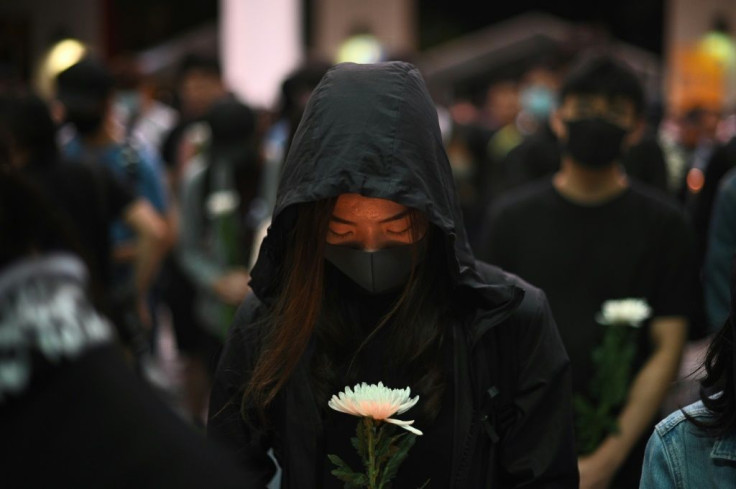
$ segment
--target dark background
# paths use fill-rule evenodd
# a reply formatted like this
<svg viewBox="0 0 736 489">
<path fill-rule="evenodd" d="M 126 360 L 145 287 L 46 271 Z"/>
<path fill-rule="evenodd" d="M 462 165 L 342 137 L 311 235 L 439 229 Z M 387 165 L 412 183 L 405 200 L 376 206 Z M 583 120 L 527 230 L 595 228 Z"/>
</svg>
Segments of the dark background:
<svg viewBox="0 0 736 489">
<path fill-rule="evenodd" d="M 494 2 L 474 0 L 416 0 L 419 19 L 419 48 L 422 50 L 526 12 L 539 11 L 554 15 L 570 21 L 590 24 L 608 32 L 611 36 L 661 55 L 662 51 L 664 0 L 645 0 L 589 1 L 583 4 L 578 0 L 510 0 L 503 2 Z M 215 22 L 218 14 L 218 1 L 170 0 L 110 0 L 110 44 L 112 54 L 125 50 L 136 51 L 150 47 L 207 22 Z M 305 18 L 305 44 L 309 44 L 312 0 L 304 0 Z"/>
</svg>

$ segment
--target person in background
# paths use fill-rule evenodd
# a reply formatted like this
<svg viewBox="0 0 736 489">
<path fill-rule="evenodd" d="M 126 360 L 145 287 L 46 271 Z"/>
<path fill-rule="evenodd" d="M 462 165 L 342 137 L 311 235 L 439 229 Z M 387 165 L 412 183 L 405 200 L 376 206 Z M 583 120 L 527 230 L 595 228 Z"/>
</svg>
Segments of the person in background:
<svg viewBox="0 0 736 489">
<path fill-rule="evenodd" d="M 705 302 L 710 333 L 714 334 L 729 316 L 729 301 L 731 294 L 729 290 L 729 278 L 728 271 L 733 256 L 736 251 L 736 170 L 730 170 L 723 179 L 716 197 L 709 232 L 708 246 L 705 258 L 704 277 Z"/>
<path fill-rule="evenodd" d="M 159 153 L 165 136 L 177 123 L 178 115 L 175 109 L 156 99 L 156 92 L 157 86 L 154 79 L 149 75 L 144 74 L 141 70 L 139 62 L 131 55 L 120 55 L 111 61 L 110 69 L 115 85 L 115 98 L 114 103 L 115 117 L 124 133 L 146 147 L 148 151 Z"/>
<path fill-rule="evenodd" d="M 74 240 L 86 261 L 96 305 L 111 317 L 125 346 L 134 354 L 140 353 L 146 345 L 141 331 L 129 329 L 121 315 L 124 311 L 116 310 L 114 300 L 112 245 L 109 232 L 111 224 L 117 220 L 124 222 L 134 231 L 140 266 L 154 261 L 165 235 L 165 224 L 147 200 L 140 198 L 106 166 L 74 164 L 62 161 L 56 142 L 56 128 L 47 105 L 39 98 L 31 94 L 0 96 L 0 137 L 8 149 L 7 163 L 23 173 L 36 183 L 53 204 L 54 213 L 74 232 Z"/>
<path fill-rule="evenodd" d="M 186 371 L 189 405 L 193 418 L 203 423 L 210 386 L 219 353 L 233 319 L 237 307 L 250 292 L 250 271 L 266 228 L 270 221 L 270 210 L 261 194 L 262 163 L 259 152 L 260 146 L 256 131 L 256 115 L 248 106 L 234 99 L 227 99 L 216 102 L 205 118 L 211 133 L 209 145 L 197 159 L 189 164 L 181 192 L 181 234 L 177 251 L 177 258 L 183 271 L 195 286 L 194 309 L 196 320 L 191 323 L 191 329 L 177 328 L 179 350 L 188 357 Z"/>
<path fill-rule="evenodd" d="M 296 130 L 312 92 L 331 65 L 328 61 L 317 59 L 310 59 L 287 76 L 281 84 L 281 97 L 276 118 L 267 130 L 263 139 L 264 167 L 263 189 L 262 194 L 271 210 L 275 203 L 278 184 L 283 163 Z"/>
<path fill-rule="evenodd" d="M 509 151 L 500 164 L 501 168 L 502 180 L 496 193 L 510 190 L 536 180 L 549 177 L 560 169 L 562 155 L 559 139 L 548 121 L 539 126 L 536 131 L 525 137 L 521 143 Z M 628 140 L 620 162 L 624 167 L 628 176 L 663 192 L 667 192 L 667 170 L 664 153 L 657 140 L 656 135 L 657 128 L 653 127 L 644 120 L 642 108 L 641 122 Z M 555 97 L 559 99 L 557 91 Z"/>
<path fill-rule="evenodd" d="M 185 406 L 188 418 L 198 426 L 202 425 L 203 406 L 206 402 L 211 376 L 207 367 L 213 360 L 208 360 L 209 352 L 217 351 L 218 345 L 212 336 L 204 333 L 208 329 L 200 322 L 201 315 L 196 309 L 198 291 L 196 283 L 184 269 L 176 251 L 181 248 L 182 224 L 191 230 L 192 223 L 180 223 L 179 218 L 183 215 L 181 191 L 184 187 L 185 176 L 189 172 L 188 165 L 194 162 L 203 161 L 205 151 L 210 143 L 210 129 L 205 119 L 215 102 L 231 98 L 222 79 L 220 61 L 215 57 L 190 52 L 181 59 L 175 76 L 176 100 L 174 107 L 178 113 L 178 122 L 163 138 L 161 149 L 172 206 L 175 210 L 175 245 L 172 253 L 167 255 L 162 268 L 162 296 L 170 314 L 178 348 L 183 362 L 183 382 L 185 394 Z"/>
<path fill-rule="evenodd" d="M 177 98 L 178 122 L 162 139 L 161 153 L 174 195 L 178 192 L 183 174 L 186 170 L 186 164 L 205 146 L 208 135 L 203 119 L 215 102 L 230 95 L 222 78 L 220 62 L 217 58 L 191 52 L 181 60 L 176 74 Z"/>
<path fill-rule="evenodd" d="M 98 58 L 88 56 L 56 75 L 56 97 L 63 110 L 67 133 L 62 132 L 62 154 L 67 161 L 91 166 L 104 165 L 133 190 L 136 196 L 147 200 L 159 217 L 165 221 L 169 205 L 161 165 L 156 154 L 119 130 L 114 111 L 114 80 L 106 64 Z M 140 254 L 133 230 L 124 221 L 115 221 L 110 228 L 113 251 L 113 289 L 111 295 L 116 317 L 122 317 L 131 331 L 146 331 L 137 335 L 146 337 L 145 348 L 137 355 L 142 373 L 155 382 L 163 384 L 164 379 L 158 366 L 155 347 L 158 336 L 158 307 L 160 303 L 160 268 L 164 257 L 174 244 L 172 230 L 165 224 L 163 237 L 152 254 Z"/>
<path fill-rule="evenodd" d="M 75 135 L 62 146 L 62 154 L 69 161 L 91 165 L 105 165 L 122 181 L 127 183 L 139 197 L 146 199 L 162 219 L 166 215 L 167 199 L 161 166 L 154 153 L 147 152 L 129 139 L 121 139 L 121 135 L 115 131 L 113 104 L 114 99 L 113 78 L 104 63 L 94 58 L 85 58 L 57 75 L 57 97 L 64 107 L 65 118 L 75 131 Z M 167 228 L 164 239 L 156 249 L 156 253 L 143 256 L 138 253 L 131 229 L 122 222 L 117 222 L 111 228 L 115 266 L 113 276 L 114 285 L 119 291 L 134 288 L 140 302 L 144 304 L 140 309 L 142 320 L 150 326 L 155 318 L 152 291 L 157 279 L 161 260 L 172 244 L 172 237 Z"/>
<path fill-rule="evenodd" d="M 85 266 L 78 256 L 68 253 L 75 248 L 69 238 L 72 234 L 56 216 L 52 204 L 27 176 L 4 162 L 0 162 L 0 329 L 0 426 L 3 447 L 3 488 L 39 489 L 53 487 L 98 488 L 211 488 L 234 489 L 244 487 L 246 476 L 236 465 L 228 452 L 206 440 L 183 423 L 131 369 L 115 340 L 115 333 L 108 320 L 95 309 L 87 294 L 90 284 Z"/>
<path fill-rule="evenodd" d="M 660 194 L 628 178 L 620 162 L 626 142 L 635 136 L 644 104 L 643 88 L 634 73 L 627 65 L 605 54 L 579 58 L 561 85 L 560 104 L 552 119 L 552 127 L 563 145 L 562 166 L 553 177 L 528 184 L 501 198 L 490 208 L 479 256 L 543 289 L 547 295 L 573 368 L 573 387 L 581 488 L 632 488 L 638 483 L 646 437 L 677 371 L 693 306 L 695 272 L 692 232 L 680 208 Z M 603 303 L 635 298 L 641 310 L 650 311 L 651 317 L 640 319 L 616 348 L 617 340 L 609 339 L 626 326 L 607 326 Z"/>
<path fill-rule="evenodd" d="M 721 328 L 714 336 L 702 366 L 706 376 L 701 380 L 700 400 L 673 413 L 657 424 L 647 443 L 641 480 L 639 489 L 688 489 L 733 487 L 736 480 L 736 393 L 736 290 L 736 268 L 731 252 L 730 311 Z"/>
<path fill-rule="evenodd" d="M 541 63 L 531 66 L 520 78 L 518 100 L 519 110 L 508 127 L 516 127 L 514 142 L 503 151 L 493 155 L 489 151 L 489 142 L 481 139 L 477 128 L 467 132 L 466 140 L 474 165 L 475 171 L 470 171 L 465 179 L 473 184 L 475 197 L 474 201 L 465 214 L 470 238 L 473 244 L 477 243 L 485 211 L 492 202 L 504 192 L 517 186 L 521 183 L 551 174 L 559 167 L 559 148 L 548 122 L 550 113 L 556 107 L 559 82 L 557 72 L 550 63 Z"/>
</svg>

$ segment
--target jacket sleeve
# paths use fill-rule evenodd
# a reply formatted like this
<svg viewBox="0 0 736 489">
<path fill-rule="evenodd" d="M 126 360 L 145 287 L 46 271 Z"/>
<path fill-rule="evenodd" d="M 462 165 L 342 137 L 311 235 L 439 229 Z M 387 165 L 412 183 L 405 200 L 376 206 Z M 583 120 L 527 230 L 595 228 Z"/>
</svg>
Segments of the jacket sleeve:
<svg viewBox="0 0 736 489">
<path fill-rule="evenodd" d="M 579 483 L 576 452 L 574 443 L 571 396 L 571 371 L 568 357 L 561 340 L 545 295 L 538 289 L 528 290 L 518 313 L 520 317 L 517 326 L 513 330 L 513 344 L 517 346 L 514 362 L 516 373 L 517 384 L 512 401 L 517 414 L 514 422 L 505 434 L 500 450 L 501 462 L 506 482 L 503 487 L 524 488 L 577 488 Z"/>
<path fill-rule="evenodd" d="M 252 335 L 252 327 L 256 298 L 250 297 L 239 309 L 233 326 L 227 339 L 216 371 L 210 398 L 207 431 L 208 438 L 232 451 L 240 465 L 247 473 L 249 483 L 243 487 L 265 488 L 276 472 L 276 467 L 268 452 L 271 447 L 271 433 L 263 427 L 258 426 L 259 420 L 255 416 L 246 423 L 241 414 L 241 400 L 245 383 L 255 361 L 254 346 L 249 339 Z"/>
</svg>

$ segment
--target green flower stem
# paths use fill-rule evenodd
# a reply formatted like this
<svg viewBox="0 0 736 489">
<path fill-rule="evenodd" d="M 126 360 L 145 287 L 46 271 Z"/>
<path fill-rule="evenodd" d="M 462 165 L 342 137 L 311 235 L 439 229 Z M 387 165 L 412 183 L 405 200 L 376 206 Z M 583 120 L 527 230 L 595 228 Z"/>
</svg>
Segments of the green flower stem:
<svg viewBox="0 0 736 489">
<path fill-rule="evenodd" d="M 376 484 L 378 477 L 378 471 L 376 466 L 375 455 L 376 444 L 377 440 L 374 439 L 374 429 L 372 418 L 365 418 L 365 426 L 367 431 L 368 451 L 368 467 L 369 489 L 376 489 Z"/>
<path fill-rule="evenodd" d="M 606 437 L 619 431 L 616 413 L 625 403 L 628 392 L 639 330 L 626 325 L 611 325 L 606 328 L 602 342 L 593 351 L 592 358 L 596 370 L 587 395 L 576 395 L 573 401 L 576 413 L 579 454 L 588 454 L 595 450 Z"/>
</svg>

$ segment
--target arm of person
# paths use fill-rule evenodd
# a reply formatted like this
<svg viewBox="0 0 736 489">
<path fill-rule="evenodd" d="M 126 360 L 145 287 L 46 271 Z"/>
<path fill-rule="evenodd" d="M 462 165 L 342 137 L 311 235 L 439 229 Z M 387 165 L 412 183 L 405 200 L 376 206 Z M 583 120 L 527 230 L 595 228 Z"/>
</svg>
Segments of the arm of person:
<svg viewBox="0 0 736 489">
<path fill-rule="evenodd" d="M 654 351 L 632 382 L 626 404 L 618 418 L 619 430 L 618 434 L 608 436 L 594 452 L 588 456 L 580 458 L 579 467 L 581 478 L 581 488 L 606 488 L 617 470 L 623 463 L 634 446 L 651 424 L 661 405 L 670 386 L 676 375 L 681 355 L 687 336 L 687 319 L 680 317 L 659 317 L 652 320 L 651 333 Z"/>
<path fill-rule="evenodd" d="M 136 248 L 134 255 L 134 278 L 135 286 L 141 302 L 146 295 L 156 275 L 163 256 L 167 231 L 165 222 L 148 202 L 142 199 L 138 199 L 125 209 L 123 215 L 124 221 L 133 229 L 137 236 Z"/>
</svg>

